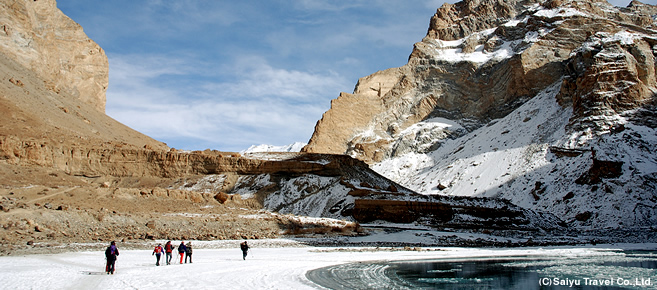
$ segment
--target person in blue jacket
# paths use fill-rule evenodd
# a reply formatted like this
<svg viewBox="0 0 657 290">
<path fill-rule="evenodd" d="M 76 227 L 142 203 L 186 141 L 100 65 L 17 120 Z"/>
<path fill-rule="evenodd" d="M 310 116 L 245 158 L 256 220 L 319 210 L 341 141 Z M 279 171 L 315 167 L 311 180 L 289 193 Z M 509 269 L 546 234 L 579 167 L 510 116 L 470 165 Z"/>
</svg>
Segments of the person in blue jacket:
<svg viewBox="0 0 657 290">
<path fill-rule="evenodd" d="M 178 250 L 180 257 L 180 264 L 184 263 L 183 262 L 183 258 L 187 250 L 187 248 L 183 240 L 179 246 L 178 245 Z"/>
</svg>

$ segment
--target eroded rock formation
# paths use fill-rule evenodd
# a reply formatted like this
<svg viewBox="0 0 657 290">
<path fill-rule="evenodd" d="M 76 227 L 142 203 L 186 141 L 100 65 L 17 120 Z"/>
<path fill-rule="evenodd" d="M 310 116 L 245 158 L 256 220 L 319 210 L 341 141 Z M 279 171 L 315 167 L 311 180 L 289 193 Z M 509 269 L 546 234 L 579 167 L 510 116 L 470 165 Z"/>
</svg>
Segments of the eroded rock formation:
<svg viewBox="0 0 657 290">
<path fill-rule="evenodd" d="M 55 0 L 2 0 L 0 4 L 0 52 L 10 58 L 15 60 L 25 67 L 35 72 L 38 77 L 43 80 L 48 89 L 63 96 L 72 96 L 92 106 L 98 111 L 105 112 L 105 94 L 108 84 L 108 62 L 104 51 L 93 41 L 88 38 L 81 26 L 62 13 L 57 7 Z"/>
</svg>

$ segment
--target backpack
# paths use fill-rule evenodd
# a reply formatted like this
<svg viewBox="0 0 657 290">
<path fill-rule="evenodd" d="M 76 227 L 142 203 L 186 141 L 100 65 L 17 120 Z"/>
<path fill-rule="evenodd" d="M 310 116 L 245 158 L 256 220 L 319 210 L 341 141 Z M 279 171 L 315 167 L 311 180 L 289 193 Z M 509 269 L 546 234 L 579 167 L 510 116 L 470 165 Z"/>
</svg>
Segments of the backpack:
<svg viewBox="0 0 657 290">
<path fill-rule="evenodd" d="M 161 254 L 162 252 L 162 247 L 160 246 L 156 246 L 154 250 L 154 253 L 157 254 Z"/>
<path fill-rule="evenodd" d="M 105 253 L 106 257 L 108 258 L 112 258 L 116 256 L 116 247 L 109 246 L 106 250 Z"/>
</svg>

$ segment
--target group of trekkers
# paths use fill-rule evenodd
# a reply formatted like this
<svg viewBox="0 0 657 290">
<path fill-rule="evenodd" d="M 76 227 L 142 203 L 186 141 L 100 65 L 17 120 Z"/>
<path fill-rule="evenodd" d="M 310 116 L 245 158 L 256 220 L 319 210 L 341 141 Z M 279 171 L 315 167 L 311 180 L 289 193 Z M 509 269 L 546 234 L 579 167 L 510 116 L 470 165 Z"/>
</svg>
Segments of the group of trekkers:
<svg viewBox="0 0 657 290">
<path fill-rule="evenodd" d="M 172 245 L 170 240 L 162 248 L 162 244 L 158 244 L 153 251 L 153 255 L 158 258 L 155 263 L 156 267 L 160 265 L 160 257 L 162 256 L 162 252 L 166 254 L 167 265 L 171 265 L 171 259 L 173 252 L 176 248 L 176 246 Z M 180 257 L 180 264 L 182 264 L 183 257 L 185 257 L 185 264 L 187 264 L 188 258 L 191 265 L 192 261 L 192 242 L 188 242 L 186 246 L 184 241 L 178 245 L 178 254 Z"/>
<path fill-rule="evenodd" d="M 172 254 L 176 248 L 169 240 L 167 243 L 163 246 L 159 243 L 154 249 L 152 255 L 156 256 L 156 266 L 160 266 L 161 255 L 164 253 L 166 257 L 166 264 L 171 265 Z M 115 270 L 115 263 L 119 252 L 115 242 L 113 240 L 105 252 L 107 262 L 106 267 L 106 274 L 114 274 Z M 177 248 L 180 259 L 180 264 L 183 264 L 183 256 L 186 264 L 189 258 L 189 263 L 192 263 L 192 255 L 193 251 L 191 241 L 185 244 L 183 240 Z M 249 249 L 250 249 L 246 241 L 239 244 L 243 254 L 243 260 L 245 260 Z"/>
<path fill-rule="evenodd" d="M 165 253 L 166 257 L 166 264 L 169 265 L 171 264 L 172 254 L 176 248 L 169 240 L 163 248 L 161 244 L 159 244 L 155 247 L 152 254 L 156 256 L 156 266 L 160 266 L 160 259 L 162 254 Z M 180 264 L 184 263 L 183 262 L 183 256 L 186 264 L 189 259 L 189 263 L 192 263 L 192 256 L 193 250 L 191 242 L 186 243 L 185 245 L 184 240 L 178 247 L 178 253 L 180 257 Z"/>
</svg>

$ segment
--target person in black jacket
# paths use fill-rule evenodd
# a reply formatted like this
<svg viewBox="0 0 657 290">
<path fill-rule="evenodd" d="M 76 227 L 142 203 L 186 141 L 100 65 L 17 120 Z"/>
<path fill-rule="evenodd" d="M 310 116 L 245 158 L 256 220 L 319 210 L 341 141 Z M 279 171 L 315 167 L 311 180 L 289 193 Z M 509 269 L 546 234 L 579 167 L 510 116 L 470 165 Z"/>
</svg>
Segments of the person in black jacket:
<svg viewBox="0 0 657 290">
<path fill-rule="evenodd" d="M 186 246 L 185 257 L 185 263 L 187 263 L 187 259 L 189 258 L 189 262 L 192 263 L 192 246 L 191 242 L 192 241 L 188 242 Z"/>
<path fill-rule="evenodd" d="M 109 247 L 106 249 L 105 253 L 107 262 L 106 267 L 106 272 L 109 276 L 109 274 L 114 274 L 115 270 L 115 264 L 117 257 L 119 254 L 118 248 L 116 246 L 115 241 L 112 241 Z"/>
<path fill-rule="evenodd" d="M 247 241 L 245 241 L 240 244 L 240 247 L 243 253 L 243 259 L 244 261 L 246 257 L 250 248 L 247 243 Z"/>
</svg>

